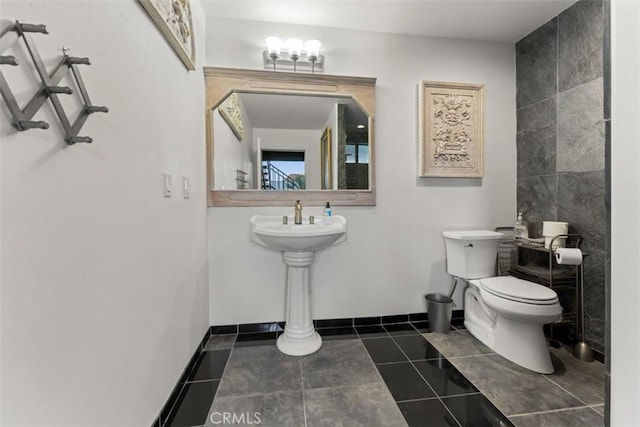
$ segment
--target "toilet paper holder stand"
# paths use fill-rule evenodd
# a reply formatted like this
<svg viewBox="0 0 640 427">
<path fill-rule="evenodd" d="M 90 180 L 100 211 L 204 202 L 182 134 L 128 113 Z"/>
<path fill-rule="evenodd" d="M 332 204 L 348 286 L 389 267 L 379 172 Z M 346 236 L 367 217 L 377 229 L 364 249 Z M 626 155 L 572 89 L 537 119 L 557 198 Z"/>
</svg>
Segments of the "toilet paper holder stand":
<svg viewBox="0 0 640 427">
<path fill-rule="evenodd" d="M 570 248 L 580 249 L 583 238 L 580 234 L 568 233 L 554 236 L 546 247 L 541 239 L 524 239 L 512 240 L 517 248 L 518 252 L 522 250 L 522 254 L 515 257 L 516 261 L 514 266 L 513 259 L 509 270 L 511 275 L 547 286 L 557 292 L 573 291 L 572 295 L 574 310 L 563 313 L 563 318 L 555 324 L 549 325 L 550 330 L 551 346 L 560 347 L 560 342 L 554 336 L 554 327 L 562 325 L 575 325 L 577 345 L 574 350 L 574 357 L 584 361 L 593 361 L 593 353 L 584 340 L 584 275 L 583 262 L 579 265 L 558 264 L 556 260 L 556 251 L 560 246 Z M 537 259 L 541 261 L 544 257 L 548 257 L 548 264 L 543 270 L 538 264 L 528 264 L 533 260 Z M 587 254 L 583 252 L 582 255 L 583 261 Z"/>
<path fill-rule="evenodd" d="M 591 362 L 595 360 L 593 351 L 590 346 L 585 340 L 584 313 L 584 263 L 585 253 L 580 253 L 582 258 L 578 265 L 571 263 L 576 266 L 576 278 L 575 301 L 576 308 L 575 311 L 576 317 L 577 341 L 573 353 L 574 357 L 582 361 Z M 575 248 L 579 250 L 582 237 L 576 234 L 566 234 L 556 236 L 552 239 L 549 246 L 550 262 L 551 267 L 553 262 L 550 257 L 555 256 L 558 249 L 562 249 L 554 245 L 555 240 L 564 238 L 568 240 L 570 236 L 575 238 Z M 554 269 L 551 268 L 551 275 Z M 560 263 L 556 257 L 556 262 Z"/>
</svg>

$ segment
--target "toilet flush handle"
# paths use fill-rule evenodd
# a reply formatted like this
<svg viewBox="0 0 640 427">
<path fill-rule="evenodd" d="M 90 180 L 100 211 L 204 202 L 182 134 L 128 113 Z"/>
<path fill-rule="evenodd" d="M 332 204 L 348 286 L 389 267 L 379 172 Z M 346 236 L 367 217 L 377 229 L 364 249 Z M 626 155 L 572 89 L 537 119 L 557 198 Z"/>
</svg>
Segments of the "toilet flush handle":
<svg viewBox="0 0 640 427">
<path fill-rule="evenodd" d="M 465 244 L 464 247 L 473 247 L 473 244 L 471 243 L 467 243 L 469 244 Z"/>
</svg>

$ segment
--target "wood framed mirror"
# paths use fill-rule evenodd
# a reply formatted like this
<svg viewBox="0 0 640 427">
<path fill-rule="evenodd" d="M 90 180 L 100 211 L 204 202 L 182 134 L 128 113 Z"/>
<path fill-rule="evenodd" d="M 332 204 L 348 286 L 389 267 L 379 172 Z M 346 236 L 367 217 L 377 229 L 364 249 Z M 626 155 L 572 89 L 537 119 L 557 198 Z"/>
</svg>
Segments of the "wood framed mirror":
<svg viewBox="0 0 640 427">
<path fill-rule="evenodd" d="M 204 67 L 206 87 L 206 113 L 208 206 L 293 206 L 297 199 L 307 206 L 324 206 L 327 201 L 335 205 L 371 206 L 376 204 L 374 158 L 375 78 L 323 75 L 212 67 Z"/>
</svg>

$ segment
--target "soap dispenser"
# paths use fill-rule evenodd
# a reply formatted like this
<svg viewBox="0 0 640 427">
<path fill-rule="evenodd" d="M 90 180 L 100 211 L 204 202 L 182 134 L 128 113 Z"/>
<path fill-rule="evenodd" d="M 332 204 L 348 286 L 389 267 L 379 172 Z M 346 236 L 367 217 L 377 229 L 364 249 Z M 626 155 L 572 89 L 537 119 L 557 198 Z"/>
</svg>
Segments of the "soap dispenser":
<svg viewBox="0 0 640 427">
<path fill-rule="evenodd" d="M 514 225 L 514 239 L 524 239 L 528 238 L 528 227 L 527 223 L 523 218 L 523 213 L 519 211 L 516 221 Z"/>
</svg>

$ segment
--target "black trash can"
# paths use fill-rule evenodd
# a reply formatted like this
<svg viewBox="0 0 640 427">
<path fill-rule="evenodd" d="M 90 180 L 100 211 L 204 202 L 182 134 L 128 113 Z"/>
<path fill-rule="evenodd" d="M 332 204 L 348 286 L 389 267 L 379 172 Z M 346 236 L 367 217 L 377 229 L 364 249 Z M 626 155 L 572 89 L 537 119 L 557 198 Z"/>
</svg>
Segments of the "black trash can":
<svg viewBox="0 0 640 427">
<path fill-rule="evenodd" d="M 435 332 L 446 334 L 449 332 L 450 328 L 453 305 L 453 299 L 443 294 L 427 294 L 425 297 L 427 301 L 427 309 L 430 328 Z"/>
</svg>

